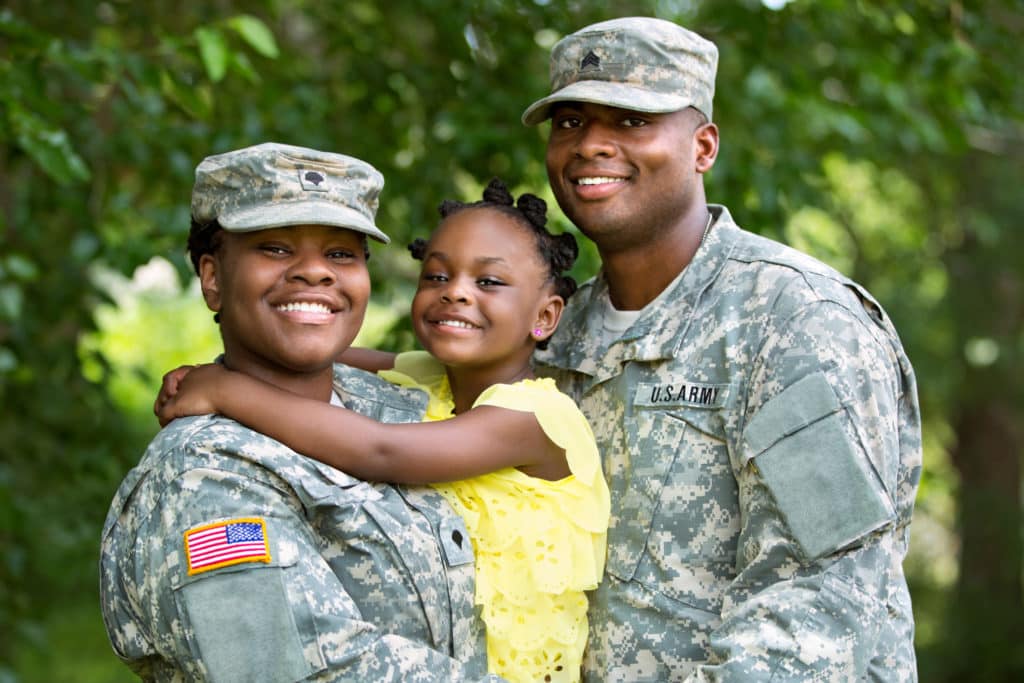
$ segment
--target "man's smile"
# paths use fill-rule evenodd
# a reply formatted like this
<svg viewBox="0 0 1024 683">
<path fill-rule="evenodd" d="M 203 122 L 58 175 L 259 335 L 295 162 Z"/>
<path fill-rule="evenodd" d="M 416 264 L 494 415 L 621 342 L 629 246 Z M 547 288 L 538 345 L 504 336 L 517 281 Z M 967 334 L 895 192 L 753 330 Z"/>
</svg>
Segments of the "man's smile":
<svg viewBox="0 0 1024 683">
<path fill-rule="evenodd" d="M 604 176 L 595 176 L 591 177 L 581 177 L 573 180 L 572 182 L 577 185 L 596 185 L 626 182 L 627 178 L 623 178 Z"/>
</svg>

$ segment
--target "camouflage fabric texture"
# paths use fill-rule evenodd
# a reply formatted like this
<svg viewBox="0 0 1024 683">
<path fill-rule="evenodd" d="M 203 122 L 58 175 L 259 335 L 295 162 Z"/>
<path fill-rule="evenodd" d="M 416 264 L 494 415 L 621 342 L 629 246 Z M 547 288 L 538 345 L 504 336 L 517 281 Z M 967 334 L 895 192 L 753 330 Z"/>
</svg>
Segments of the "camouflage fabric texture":
<svg viewBox="0 0 1024 683">
<path fill-rule="evenodd" d="M 351 156 L 278 143 L 265 143 L 207 157 L 196 168 L 191 207 L 192 217 L 202 225 L 216 220 L 226 231 L 241 232 L 307 224 L 328 225 L 352 229 L 386 243 L 390 240 L 374 223 L 380 193 L 384 184 L 383 176 L 370 164 Z"/>
<path fill-rule="evenodd" d="M 522 116 L 523 124 L 535 125 L 550 117 L 550 105 L 560 102 L 587 102 L 651 113 L 675 112 L 692 105 L 711 120 L 718 51 L 715 45 L 697 34 L 669 21 L 646 17 L 628 17 L 593 24 L 563 38 L 552 49 L 550 65 L 551 94 L 529 106 Z"/>
<path fill-rule="evenodd" d="M 594 428 L 611 491 L 612 511 L 605 579 L 591 597 L 591 636 L 585 669 L 588 681 L 916 681 L 911 604 L 902 566 L 921 467 L 920 420 L 913 372 L 893 326 L 881 308 L 862 288 L 815 259 L 740 229 L 723 206 L 711 206 L 716 222 L 689 266 L 617 341 L 604 345 L 601 332 L 609 294 L 600 276 L 585 284 L 573 298 L 549 349 L 536 355 L 540 373 L 555 377 L 561 388 L 574 397 Z"/>
<path fill-rule="evenodd" d="M 222 417 L 206 416 L 175 420 L 155 438 L 139 465 L 127 475 L 113 502 L 103 531 L 100 568 L 102 613 L 115 652 L 145 681 L 431 681 L 502 680 L 487 674 L 483 627 L 475 612 L 473 554 L 465 526 L 440 495 L 430 488 L 409 488 L 367 483 L 300 455 L 273 440 Z M 419 421 L 426 398 L 357 370 L 335 366 L 335 386 L 344 406 L 388 423 Z M 267 558 L 194 571 L 198 551 L 185 543 L 196 530 L 225 520 L 264 526 Z"/>
</svg>

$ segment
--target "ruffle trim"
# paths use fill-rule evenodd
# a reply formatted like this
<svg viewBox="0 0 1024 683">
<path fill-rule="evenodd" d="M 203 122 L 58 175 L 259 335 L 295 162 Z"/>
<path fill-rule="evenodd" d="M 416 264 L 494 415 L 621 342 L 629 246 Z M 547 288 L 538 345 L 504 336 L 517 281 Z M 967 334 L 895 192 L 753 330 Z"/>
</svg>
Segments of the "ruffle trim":
<svg viewBox="0 0 1024 683">
<path fill-rule="evenodd" d="M 558 390 L 553 380 L 544 378 L 492 386 L 483 392 L 473 406 L 489 405 L 533 413 L 548 437 L 565 450 L 571 475 L 559 481 L 538 480 L 512 467 L 470 479 L 435 486 L 463 518 L 472 538 L 476 557 L 476 598 L 487 628 L 488 655 L 492 670 L 513 681 L 576 681 L 588 632 L 586 591 L 595 588 L 603 575 L 610 501 L 592 431 L 573 401 Z M 444 367 L 423 351 L 398 355 L 395 370 L 378 373 L 392 383 L 424 390 L 430 395 L 427 420 L 450 418 L 453 402 Z"/>
</svg>

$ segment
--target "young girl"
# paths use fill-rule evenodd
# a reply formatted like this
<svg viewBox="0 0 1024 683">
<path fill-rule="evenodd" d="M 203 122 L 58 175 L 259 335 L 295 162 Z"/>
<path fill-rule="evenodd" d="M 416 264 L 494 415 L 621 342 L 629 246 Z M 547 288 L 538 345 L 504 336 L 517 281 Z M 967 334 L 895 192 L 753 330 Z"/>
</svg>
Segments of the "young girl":
<svg viewBox="0 0 1024 683">
<path fill-rule="evenodd" d="M 610 500 L 591 429 L 571 399 L 557 390 L 552 379 L 534 379 L 530 361 L 534 349 L 552 334 L 576 282 L 562 274 L 577 258 L 576 242 L 571 235 L 553 235 L 546 230 L 546 203 L 535 195 L 523 194 L 517 203 L 497 178 L 484 191 L 483 200 L 467 204 L 446 200 L 439 209 L 443 219 L 427 243 L 418 239 L 409 249 L 424 264 L 412 307 L 413 327 L 425 351 L 394 355 L 379 352 L 346 354 L 345 360 L 380 369 L 388 380 L 426 390 L 430 399 L 424 424 L 383 424 L 327 404 L 300 398 L 214 364 L 168 374 L 156 408 L 162 424 L 180 416 L 216 412 L 230 417 L 291 446 L 296 450 L 364 479 L 412 484 L 433 483 L 462 515 L 471 534 L 476 556 L 476 597 L 486 625 L 490 671 L 513 681 L 577 681 L 587 634 L 585 591 L 596 587 L 603 571 Z M 310 306 L 310 316 L 329 315 L 329 310 Z"/>
</svg>

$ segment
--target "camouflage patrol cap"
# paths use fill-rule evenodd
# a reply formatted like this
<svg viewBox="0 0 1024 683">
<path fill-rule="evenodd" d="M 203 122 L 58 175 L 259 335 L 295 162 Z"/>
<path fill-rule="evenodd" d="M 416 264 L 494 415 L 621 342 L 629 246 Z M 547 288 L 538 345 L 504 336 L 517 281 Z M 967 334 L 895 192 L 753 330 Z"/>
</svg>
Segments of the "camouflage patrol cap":
<svg viewBox="0 0 1024 683">
<path fill-rule="evenodd" d="M 277 143 L 265 143 L 205 158 L 197 167 L 191 205 L 192 215 L 199 224 L 216 220 L 227 231 L 244 232 L 298 225 L 326 225 L 352 229 L 386 243 L 390 240 L 374 223 L 383 176 L 369 164 L 350 156 Z"/>
<path fill-rule="evenodd" d="M 711 120 L 718 52 L 715 45 L 697 34 L 669 21 L 645 17 L 628 17 L 593 24 L 563 38 L 552 49 L 550 66 L 551 94 L 533 103 L 522 115 L 523 124 L 535 125 L 550 117 L 550 108 L 553 103 L 574 101 L 604 105 L 651 113 L 667 113 L 693 106 Z"/>
</svg>

